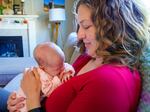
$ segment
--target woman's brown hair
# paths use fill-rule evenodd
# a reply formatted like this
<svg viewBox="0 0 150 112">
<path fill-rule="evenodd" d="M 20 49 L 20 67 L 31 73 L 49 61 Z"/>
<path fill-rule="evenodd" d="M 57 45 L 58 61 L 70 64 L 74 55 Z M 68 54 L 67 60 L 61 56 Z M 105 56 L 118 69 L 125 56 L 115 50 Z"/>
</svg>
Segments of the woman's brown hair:
<svg viewBox="0 0 150 112">
<path fill-rule="evenodd" d="M 147 35 L 147 29 L 146 29 L 144 21 L 145 17 L 140 9 L 140 8 L 134 0 L 78 0 L 80 1 L 76 2 L 76 7 L 74 12 L 78 13 L 78 9 L 80 5 L 85 5 L 92 10 L 91 18 L 97 30 L 96 38 L 99 43 L 99 47 L 97 48 L 96 52 L 98 56 L 102 56 L 104 59 L 104 63 L 109 63 L 113 61 L 118 61 L 119 63 L 127 65 L 131 67 L 137 66 L 139 62 L 139 58 L 142 52 L 142 49 L 146 43 Z M 82 42 L 80 42 L 82 46 L 81 45 L 81 50 L 85 52 L 85 48 Z"/>
</svg>

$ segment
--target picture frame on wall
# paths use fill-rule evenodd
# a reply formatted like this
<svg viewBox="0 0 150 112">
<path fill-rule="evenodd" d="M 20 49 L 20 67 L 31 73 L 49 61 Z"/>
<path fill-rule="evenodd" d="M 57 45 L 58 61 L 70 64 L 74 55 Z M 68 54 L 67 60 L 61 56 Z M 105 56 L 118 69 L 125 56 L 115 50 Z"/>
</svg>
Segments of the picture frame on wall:
<svg viewBox="0 0 150 112">
<path fill-rule="evenodd" d="M 0 1 L 4 8 L 8 8 L 7 7 L 12 9 L 13 7 L 13 0 L 2 0 Z"/>
<path fill-rule="evenodd" d="M 3 8 L 1 14 L 4 15 L 20 15 L 24 13 L 22 13 L 23 11 L 23 3 L 25 3 L 20 0 L 0 0 L 0 4 L 2 7 Z"/>
<path fill-rule="evenodd" d="M 64 8 L 65 6 L 65 0 L 44 0 L 44 11 L 47 12 L 48 12 L 48 10 L 54 6 L 55 7 L 59 7 Z"/>
</svg>

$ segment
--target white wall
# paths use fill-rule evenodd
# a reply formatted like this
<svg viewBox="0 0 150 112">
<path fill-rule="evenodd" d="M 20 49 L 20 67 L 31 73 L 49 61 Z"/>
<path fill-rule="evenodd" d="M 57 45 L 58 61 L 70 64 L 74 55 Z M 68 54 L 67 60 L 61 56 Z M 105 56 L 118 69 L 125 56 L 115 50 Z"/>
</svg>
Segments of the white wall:
<svg viewBox="0 0 150 112">
<path fill-rule="evenodd" d="M 25 0 L 25 13 L 28 14 L 35 14 L 39 15 L 39 18 L 38 18 L 36 26 L 37 26 L 37 43 L 43 42 L 46 41 L 50 41 L 51 29 L 48 29 L 48 22 L 49 24 L 48 17 L 48 12 L 44 12 L 43 8 L 44 6 L 44 0 Z M 65 0 L 66 17 L 66 21 L 62 22 L 61 26 L 60 27 L 61 35 L 63 40 L 61 41 L 65 42 L 68 35 L 70 33 L 73 31 L 73 24 L 72 19 L 73 21 L 73 15 L 71 11 L 73 3 L 74 0 Z"/>
<path fill-rule="evenodd" d="M 50 39 L 50 32 L 48 28 L 48 22 L 49 24 L 48 17 L 48 12 L 44 12 L 43 7 L 44 7 L 44 3 L 43 1 L 45 0 L 25 0 L 25 14 L 34 14 L 39 15 L 39 19 L 38 17 L 36 26 L 37 30 L 37 35 L 36 33 L 37 37 L 37 43 L 40 43 L 45 41 L 49 41 Z"/>
<path fill-rule="evenodd" d="M 66 14 L 66 32 L 65 36 L 67 37 L 74 29 L 73 24 L 74 14 L 73 16 L 72 9 L 74 0 L 65 0 Z"/>
<path fill-rule="evenodd" d="M 65 6 L 66 16 L 66 20 L 60 24 L 62 24 L 60 27 L 61 35 L 62 39 L 63 43 L 62 41 L 63 45 L 61 46 L 59 46 L 63 48 L 65 43 L 68 36 L 73 30 L 73 17 L 74 17 L 72 13 L 72 9 L 73 1 L 75 0 L 65 0 Z"/>
</svg>

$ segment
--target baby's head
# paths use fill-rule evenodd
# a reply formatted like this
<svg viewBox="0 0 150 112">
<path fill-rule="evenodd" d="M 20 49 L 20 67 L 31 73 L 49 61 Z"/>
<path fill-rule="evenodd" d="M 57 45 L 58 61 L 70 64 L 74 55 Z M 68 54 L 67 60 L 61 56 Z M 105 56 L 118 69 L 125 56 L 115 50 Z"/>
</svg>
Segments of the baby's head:
<svg viewBox="0 0 150 112">
<path fill-rule="evenodd" d="M 34 50 L 34 57 L 40 67 L 46 72 L 51 75 L 55 76 L 59 74 L 64 68 L 64 64 L 65 58 L 63 51 L 54 43 L 50 42 L 44 42 L 46 43 L 42 43 L 36 46 L 36 48 Z"/>
</svg>

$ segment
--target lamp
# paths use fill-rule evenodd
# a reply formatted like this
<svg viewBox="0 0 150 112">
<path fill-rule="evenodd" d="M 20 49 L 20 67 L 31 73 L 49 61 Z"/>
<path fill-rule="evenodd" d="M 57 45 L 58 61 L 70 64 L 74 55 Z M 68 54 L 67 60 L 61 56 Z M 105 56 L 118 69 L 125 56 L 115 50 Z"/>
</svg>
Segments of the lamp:
<svg viewBox="0 0 150 112">
<path fill-rule="evenodd" d="M 21 0 L 21 13 L 22 15 L 25 14 L 24 11 L 24 4 L 25 0 Z"/>
<path fill-rule="evenodd" d="M 56 44 L 57 43 L 58 33 L 59 28 L 61 21 L 64 21 L 65 19 L 65 9 L 61 8 L 51 8 L 53 9 L 49 9 L 49 21 L 53 22 L 54 24 L 55 22 L 55 29 L 54 28 L 52 25 L 52 31 L 54 38 L 53 36 L 53 40 Z M 55 35 L 54 36 L 54 31 L 55 31 Z"/>
</svg>

